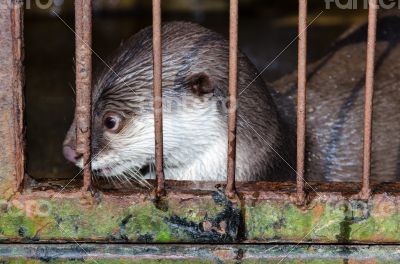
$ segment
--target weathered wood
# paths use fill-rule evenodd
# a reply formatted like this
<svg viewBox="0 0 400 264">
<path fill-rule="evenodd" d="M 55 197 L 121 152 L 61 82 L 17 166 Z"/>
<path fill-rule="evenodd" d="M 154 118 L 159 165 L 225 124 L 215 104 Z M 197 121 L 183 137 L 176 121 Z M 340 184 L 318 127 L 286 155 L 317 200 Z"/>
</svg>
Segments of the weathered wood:
<svg viewBox="0 0 400 264">
<path fill-rule="evenodd" d="M 24 173 L 24 122 L 23 118 L 24 104 L 23 93 L 24 79 L 23 58 L 24 60 L 23 37 L 23 5 L 16 3 L 20 1 L 4 1 L 0 6 L 0 107 L 0 188 L 0 197 L 7 198 L 13 195 L 20 187 Z"/>
</svg>

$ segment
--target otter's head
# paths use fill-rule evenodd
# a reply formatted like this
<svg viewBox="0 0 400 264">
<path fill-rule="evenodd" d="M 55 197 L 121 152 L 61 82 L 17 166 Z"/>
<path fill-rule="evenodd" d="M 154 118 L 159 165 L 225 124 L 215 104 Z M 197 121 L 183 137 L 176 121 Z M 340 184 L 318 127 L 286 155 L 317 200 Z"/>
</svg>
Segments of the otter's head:
<svg viewBox="0 0 400 264">
<path fill-rule="evenodd" d="M 166 24 L 162 27 L 163 77 L 163 117 L 165 173 L 167 178 L 180 178 L 191 179 L 191 174 L 195 177 L 209 177 L 210 175 L 194 175 L 203 167 L 226 159 L 226 124 L 224 120 L 226 103 L 224 100 L 226 92 L 228 71 L 228 54 L 226 41 L 217 34 L 195 24 L 174 22 Z M 117 51 L 108 65 L 104 65 L 103 70 L 97 75 L 94 83 L 92 109 L 92 171 L 106 177 L 143 174 L 146 168 L 153 163 L 155 154 L 154 140 L 153 81 L 152 37 L 151 28 L 146 28 L 135 35 Z M 76 152 L 75 122 L 74 121 L 64 142 L 64 156 L 78 166 L 83 167 L 82 158 Z M 222 150 L 216 154 L 217 147 Z"/>
</svg>

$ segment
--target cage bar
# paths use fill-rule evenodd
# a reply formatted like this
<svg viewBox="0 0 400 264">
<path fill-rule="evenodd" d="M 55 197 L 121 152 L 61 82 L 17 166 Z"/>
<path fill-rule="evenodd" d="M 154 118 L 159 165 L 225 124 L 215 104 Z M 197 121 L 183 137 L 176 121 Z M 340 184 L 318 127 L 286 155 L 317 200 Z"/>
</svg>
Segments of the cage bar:
<svg viewBox="0 0 400 264">
<path fill-rule="evenodd" d="M 4 199 L 8 200 L 11 192 L 22 191 L 25 173 L 25 126 L 24 115 L 25 111 L 24 96 L 24 33 L 24 3 L 20 1 L 1 1 L 0 6 L 0 89 L 0 106 L 1 110 L 0 115 L 0 144 L 1 148 L 0 163 L 0 195 Z"/>
<path fill-rule="evenodd" d="M 92 53 L 91 49 L 92 39 L 92 1 L 82 0 L 75 0 L 75 21 L 76 43 L 76 117 L 77 153 L 82 154 L 84 167 L 83 172 L 83 176 L 84 180 L 83 185 L 83 190 L 88 190 L 91 185 L 91 166 L 90 162 L 91 154 L 90 144 L 91 130 L 91 106 L 92 66 Z"/>
<path fill-rule="evenodd" d="M 25 83 L 25 76 L 23 64 L 24 60 L 24 5 L 16 3 L 12 10 L 11 14 L 12 36 L 13 69 L 13 78 L 14 82 L 13 93 L 14 106 L 16 120 L 14 125 L 15 137 L 15 172 L 17 185 L 17 189 L 21 191 L 25 173 L 25 132 L 24 124 L 25 120 L 23 115 L 25 106 L 23 90 Z"/>
<path fill-rule="evenodd" d="M 360 195 L 362 199 L 368 199 L 371 193 L 370 186 L 371 162 L 372 128 L 373 99 L 374 83 L 374 70 L 375 66 L 374 64 L 376 40 L 377 11 L 377 0 L 369 0 L 368 29 L 368 37 L 367 44 L 366 65 L 365 90 L 364 120 L 364 131 L 363 154 L 363 164 L 362 187 Z"/>
<path fill-rule="evenodd" d="M 237 81 L 238 73 L 237 69 L 238 59 L 237 60 L 238 54 L 238 0 L 230 0 L 230 4 L 229 43 L 229 91 L 228 124 L 228 150 L 227 173 L 227 181 L 226 192 L 228 197 L 232 197 L 235 191 L 235 179 L 236 157 L 236 134 L 237 112 Z"/>
<path fill-rule="evenodd" d="M 155 159 L 156 181 L 157 185 L 156 190 L 156 195 L 162 195 L 165 191 L 165 180 L 163 168 L 163 133 L 162 92 L 162 55 L 161 51 L 162 47 L 161 38 L 161 0 L 152 0 L 153 14 L 153 81 L 154 99 L 155 143 Z"/>
<path fill-rule="evenodd" d="M 304 183 L 305 182 L 304 177 L 305 145 L 306 135 L 305 137 L 306 129 L 306 72 L 307 50 L 307 0 L 299 0 L 298 37 L 299 35 L 298 48 L 298 83 L 297 106 L 297 173 L 296 177 L 297 187 L 297 196 L 299 203 L 303 203 L 305 198 Z"/>
</svg>

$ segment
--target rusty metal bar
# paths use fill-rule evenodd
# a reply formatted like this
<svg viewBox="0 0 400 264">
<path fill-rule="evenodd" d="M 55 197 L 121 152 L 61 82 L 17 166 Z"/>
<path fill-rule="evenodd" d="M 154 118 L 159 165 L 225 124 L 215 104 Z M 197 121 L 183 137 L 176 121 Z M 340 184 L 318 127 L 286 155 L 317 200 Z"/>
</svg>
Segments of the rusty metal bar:
<svg viewBox="0 0 400 264">
<path fill-rule="evenodd" d="M 297 107 L 297 175 L 296 179 L 297 185 L 297 197 L 299 203 L 303 203 L 305 198 L 304 185 L 304 163 L 305 159 L 306 123 L 306 74 L 307 52 L 307 0 L 299 0 L 299 7 L 298 30 L 299 34 L 298 51 L 298 84 Z"/>
<path fill-rule="evenodd" d="M 91 166 L 90 162 L 91 154 L 90 142 L 91 134 L 91 97 L 92 75 L 92 53 L 91 49 L 92 37 L 92 1 L 84 0 L 75 0 L 75 20 L 76 42 L 76 118 L 77 126 L 76 130 L 77 140 L 77 153 L 82 154 L 84 167 L 83 172 L 83 189 L 88 190 L 91 185 Z"/>
<path fill-rule="evenodd" d="M 368 199 L 371 193 L 370 186 L 371 162 L 371 152 L 372 130 L 373 97 L 374 77 L 374 63 L 375 53 L 376 35 L 377 13 L 377 0 L 369 0 L 368 27 L 367 53 L 366 58 L 365 97 L 364 116 L 364 133 L 363 156 L 363 166 L 362 185 L 362 189 L 360 195 L 362 199 Z"/>
<path fill-rule="evenodd" d="M 161 49 L 162 51 L 161 34 L 161 0 L 152 0 L 153 12 L 153 81 L 154 99 L 155 143 L 155 160 L 156 180 L 157 184 L 156 193 L 158 195 L 163 195 L 165 191 L 165 180 L 163 168 L 163 129 L 162 96 L 162 56 Z"/>
<path fill-rule="evenodd" d="M 227 173 L 227 180 L 226 193 L 228 197 L 233 197 L 235 190 L 235 180 L 236 158 L 236 134 L 237 112 L 237 86 L 238 70 L 237 71 L 238 57 L 238 0 L 230 0 L 230 9 L 229 42 L 229 90 L 228 135 L 228 150 Z"/>
<path fill-rule="evenodd" d="M 23 92 L 25 81 L 25 76 L 23 63 L 24 59 L 24 36 L 23 32 L 24 24 L 24 4 L 15 2 L 11 10 L 11 25 L 13 60 L 13 81 L 14 85 L 13 90 L 14 112 L 15 122 L 14 120 L 15 146 L 15 172 L 17 187 L 16 185 L 17 190 L 21 190 L 23 186 L 23 182 L 25 173 L 25 139 L 24 116 L 24 96 Z"/>
<path fill-rule="evenodd" d="M 1 148 L 0 161 L 0 197 L 7 200 L 14 194 L 22 189 L 24 174 L 25 176 L 25 137 L 24 114 L 24 64 L 24 1 L 1 1 L 0 4 L 0 94 L 0 106 L 1 110 L 0 119 L 0 144 Z"/>
</svg>

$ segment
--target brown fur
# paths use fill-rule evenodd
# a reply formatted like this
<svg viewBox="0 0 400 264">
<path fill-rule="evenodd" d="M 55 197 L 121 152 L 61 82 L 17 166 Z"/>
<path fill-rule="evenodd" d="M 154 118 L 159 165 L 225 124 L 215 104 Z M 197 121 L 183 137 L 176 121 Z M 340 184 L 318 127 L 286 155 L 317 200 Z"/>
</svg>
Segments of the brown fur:
<svg viewBox="0 0 400 264">
<path fill-rule="evenodd" d="M 307 114 L 307 178 L 314 180 L 360 181 L 362 172 L 363 127 L 367 24 L 365 24 L 349 32 L 335 44 L 327 56 L 310 66 L 308 71 Z M 372 171 L 372 179 L 379 181 L 397 181 L 400 176 L 400 48 L 400 17 L 395 15 L 385 15 L 380 18 L 378 24 L 376 54 L 375 87 L 373 122 Z M 284 77 L 273 85 L 278 92 L 275 97 L 287 120 L 294 124 L 295 110 L 294 104 L 296 97 L 296 74 Z"/>
</svg>

